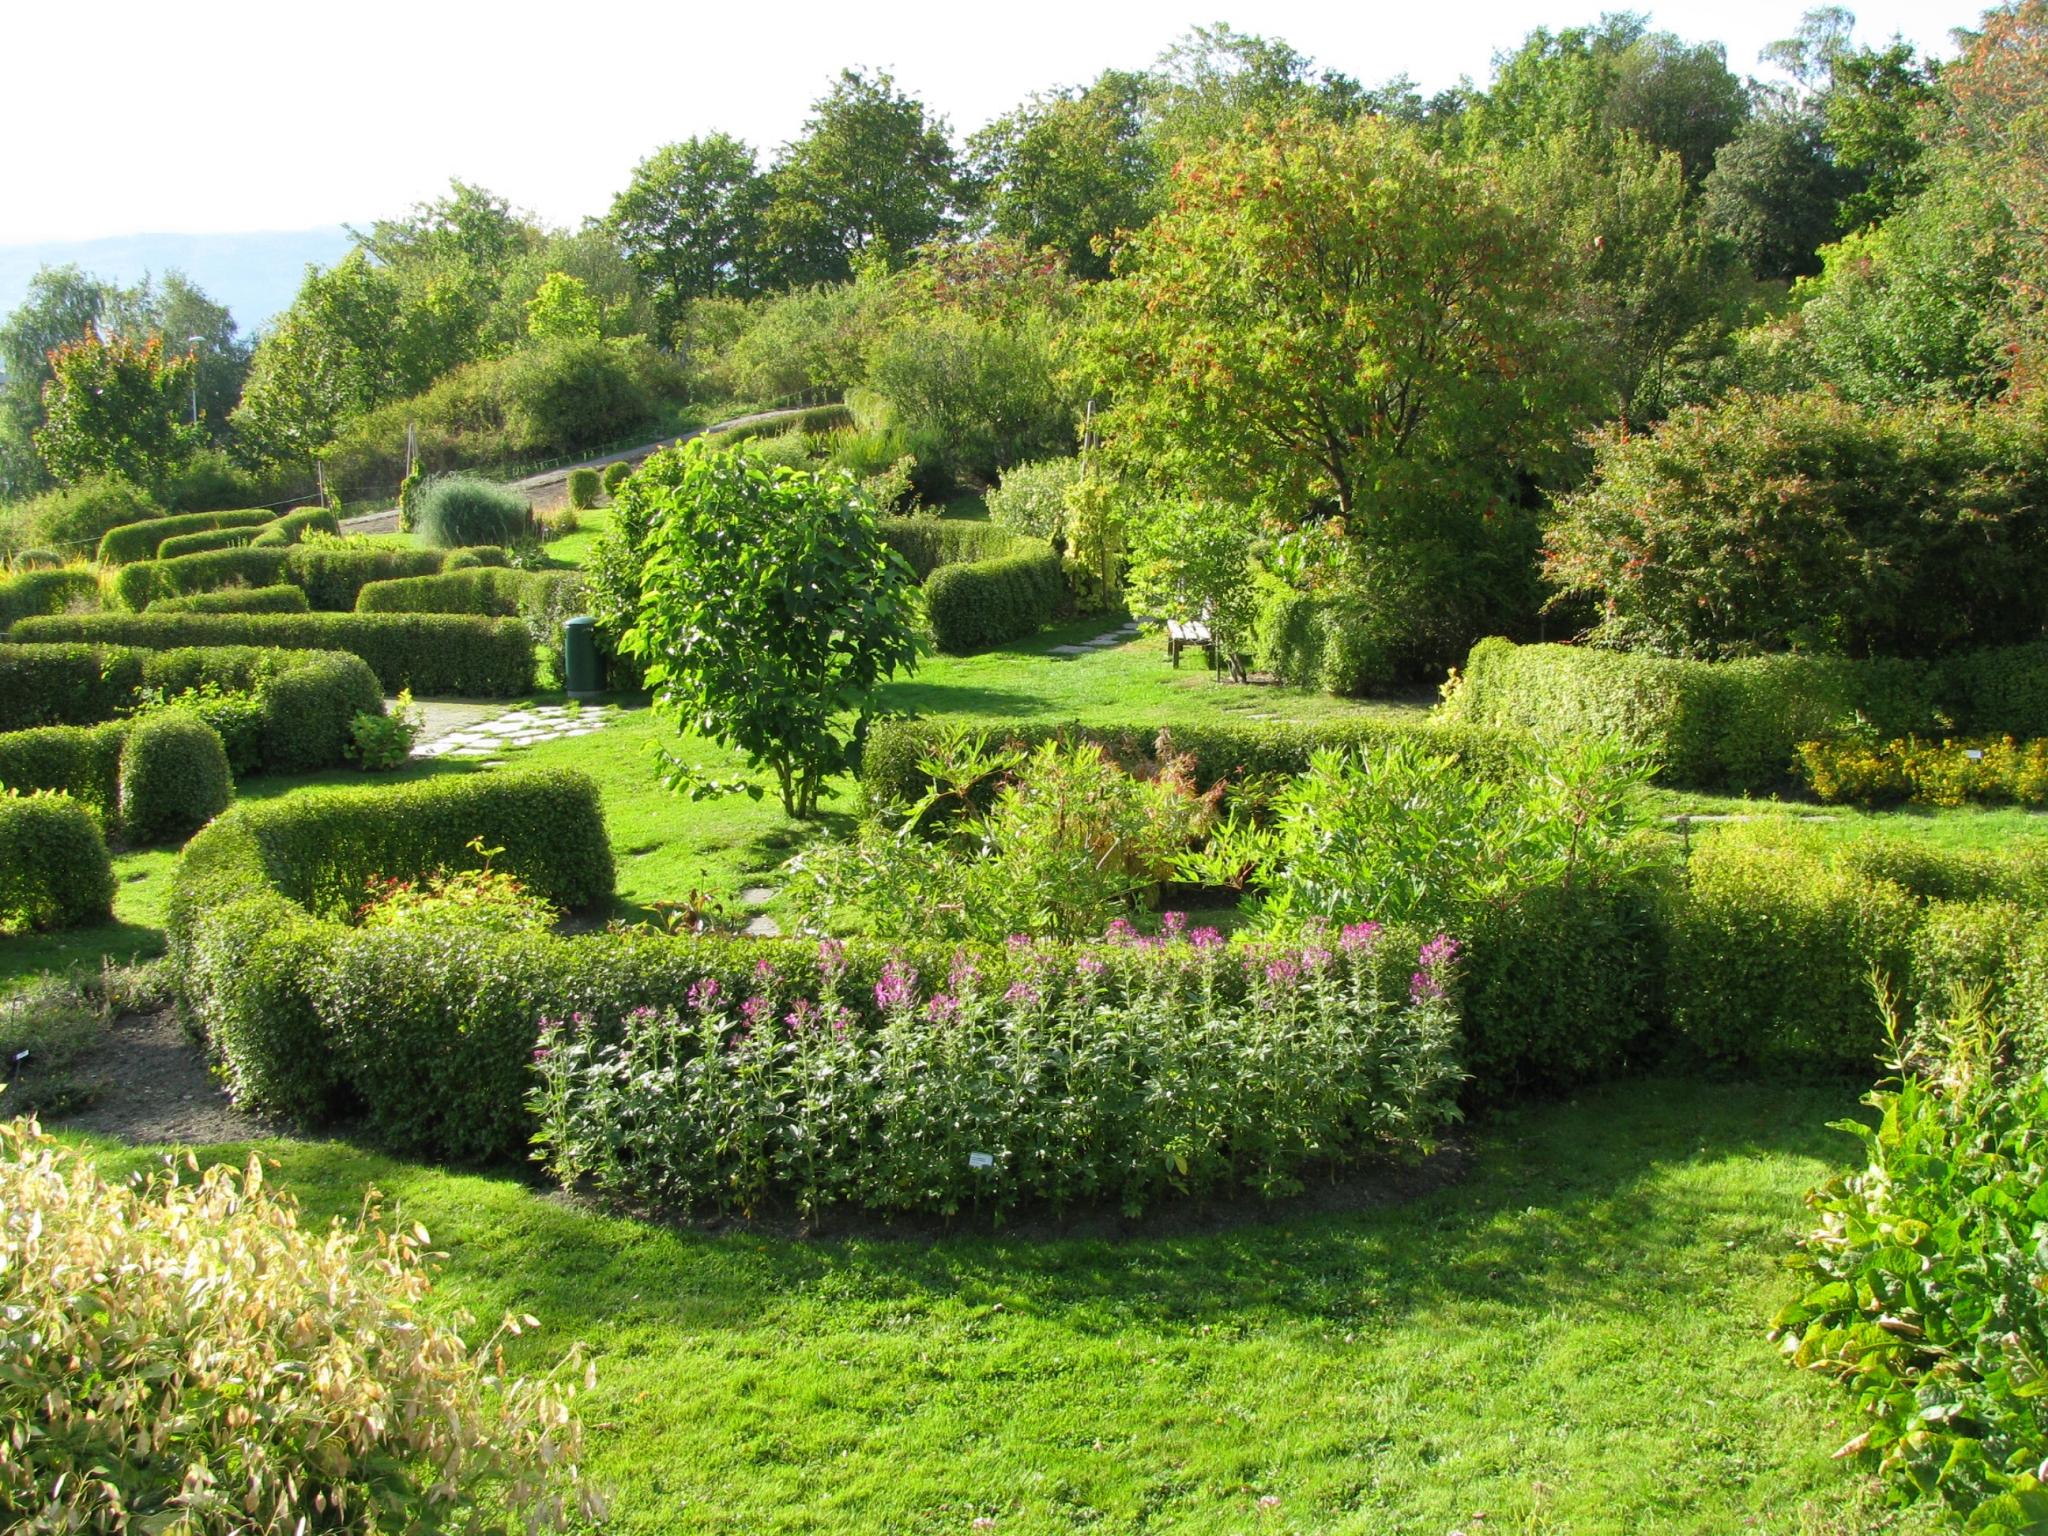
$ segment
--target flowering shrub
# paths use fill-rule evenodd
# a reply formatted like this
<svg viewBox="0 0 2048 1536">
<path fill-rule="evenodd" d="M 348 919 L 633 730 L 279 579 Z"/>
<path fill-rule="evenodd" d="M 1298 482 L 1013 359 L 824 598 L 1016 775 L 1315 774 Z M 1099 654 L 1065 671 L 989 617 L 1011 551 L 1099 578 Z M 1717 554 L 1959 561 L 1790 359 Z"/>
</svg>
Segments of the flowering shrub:
<svg viewBox="0 0 2048 1536">
<path fill-rule="evenodd" d="M 1926 741 L 1912 736 L 1879 743 L 1855 737 L 1804 742 L 1798 749 L 1802 776 L 1824 802 L 1879 805 L 1906 802 L 1957 807 L 1972 800 L 2037 805 L 2048 803 L 2048 740 L 2015 741 L 2011 736 L 1987 739 Z"/>
<path fill-rule="evenodd" d="M 1133 1214 L 1163 1195 L 1242 1185 L 1270 1197 L 1297 1191 L 1305 1167 L 1425 1145 L 1453 1111 L 1456 946 L 1441 936 L 1421 950 L 1405 988 L 1390 967 L 1400 948 L 1371 923 L 1289 945 L 1235 946 L 1170 914 L 1162 938 L 1143 940 L 1125 926 L 1102 949 L 1078 950 L 1016 938 L 1000 975 L 984 955 L 957 952 L 943 974 L 920 975 L 906 959 L 887 962 L 864 998 L 852 992 L 841 946 L 825 940 L 816 960 L 816 995 L 798 989 L 764 956 L 742 988 L 702 976 L 675 1007 L 638 1007 L 615 1019 L 580 1015 L 543 1022 L 530 1105 L 539 1125 L 536 1156 L 563 1183 L 586 1182 L 609 1196 L 670 1208 L 750 1209 L 785 1199 L 806 1213 L 843 1205 L 881 1212 L 1007 1211 L 1027 1202 L 1114 1201 Z"/>
<path fill-rule="evenodd" d="M 505 1530 L 510 1523 L 555 1530 L 600 1511 L 579 1470 L 581 1436 L 569 1381 L 509 1377 L 495 1338 L 476 1351 L 427 1309 L 426 1233 L 336 1221 L 323 1235 L 303 1229 L 295 1205 L 264 1188 L 260 1162 L 211 1168 L 192 1179 L 172 1160 L 148 1182 L 107 1183 L 90 1160 L 42 1135 L 32 1119 L 0 1125 L 0 1425 L 0 1511 L 9 1529 L 253 1533 Z M 519 1333 L 534 1320 L 507 1317 L 499 1333 Z"/>
</svg>

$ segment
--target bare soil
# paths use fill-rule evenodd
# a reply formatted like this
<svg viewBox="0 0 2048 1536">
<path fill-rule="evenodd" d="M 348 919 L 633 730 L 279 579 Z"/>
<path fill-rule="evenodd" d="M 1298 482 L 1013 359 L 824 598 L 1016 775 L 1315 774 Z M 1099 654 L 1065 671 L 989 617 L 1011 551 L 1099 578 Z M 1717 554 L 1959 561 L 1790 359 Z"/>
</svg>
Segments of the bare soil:
<svg viewBox="0 0 2048 1536">
<path fill-rule="evenodd" d="M 117 1018 L 98 1050 L 77 1064 L 76 1075 L 98 1089 L 90 1106 L 47 1123 L 51 1126 L 103 1135 L 135 1145 L 169 1144 L 199 1146 L 255 1140 L 274 1134 L 273 1128 L 233 1104 L 222 1084 L 213 1076 L 201 1048 L 188 1039 L 173 1011 Z"/>
</svg>

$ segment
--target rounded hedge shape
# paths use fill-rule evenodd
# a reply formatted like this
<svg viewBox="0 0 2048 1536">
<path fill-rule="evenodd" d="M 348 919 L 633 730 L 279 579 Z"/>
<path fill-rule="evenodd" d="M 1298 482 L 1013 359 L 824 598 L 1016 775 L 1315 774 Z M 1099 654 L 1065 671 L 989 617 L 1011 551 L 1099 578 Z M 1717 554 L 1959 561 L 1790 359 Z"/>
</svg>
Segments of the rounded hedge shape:
<svg viewBox="0 0 2048 1536">
<path fill-rule="evenodd" d="M 156 558 L 165 542 L 176 537 L 219 530 L 250 530 L 270 522 L 272 515 L 267 509 L 248 509 L 147 517 L 109 530 L 99 540 L 97 556 L 102 565 L 115 565 Z"/>
<path fill-rule="evenodd" d="M 41 791 L 63 793 L 89 806 L 105 825 L 118 816 L 121 755 L 130 726 L 128 721 L 112 721 L 97 725 L 56 725 L 0 733 L 0 786 L 23 793 Z"/>
<path fill-rule="evenodd" d="M 19 618 L 61 613 L 75 606 L 98 606 L 99 584 L 97 575 L 89 566 L 60 567 L 22 570 L 12 576 L 0 579 L 0 632 Z"/>
<path fill-rule="evenodd" d="M 232 776 L 220 736 L 192 711 L 169 708 L 141 717 L 129 732 L 121 757 L 120 818 L 124 835 L 134 843 L 147 843 L 192 832 L 226 808 L 232 796 Z"/>
<path fill-rule="evenodd" d="M 181 556 L 241 547 L 251 543 L 253 535 L 249 530 L 228 528 L 179 535 L 164 540 L 157 550 L 157 559 L 173 559 Z"/>
<path fill-rule="evenodd" d="M 1051 620 L 1068 593 L 1059 556 L 1047 545 L 1034 552 L 940 567 L 925 583 L 924 592 L 931 631 L 939 651 L 957 654 L 1031 635 Z"/>
<path fill-rule="evenodd" d="M 303 1226 L 295 1203 L 265 1188 L 261 1159 L 192 1174 L 170 1159 L 149 1179 L 104 1179 L 92 1161 L 20 1120 L 0 1126 L 0 1264 L 15 1322 L 0 1339 L 0 1421 L 38 1426 L 0 1461 L 0 1509 L 34 1514 L 12 1529 L 162 1531 L 218 1536 L 233 1532 L 314 1530 L 344 1536 L 401 1530 L 554 1529 L 599 1510 L 579 1474 L 580 1431 L 569 1405 L 574 1392 L 551 1378 L 503 1380 L 490 1347 L 472 1350 L 431 1305 L 426 1231 L 384 1229 L 373 1206 L 365 1220 Z"/>
<path fill-rule="evenodd" d="M 448 570 L 439 575 L 367 583 L 357 596 L 356 612 L 458 613 L 497 617 L 510 617 L 520 613 L 521 597 L 531 578 L 529 573 L 476 565 Z"/>
<path fill-rule="evenodd" d="M 115 881 L 100 819 L 87 805 L 67 795 L 46 793 L 22 795 L 0 789 L 0 926 L 39 929 L 79 927 L 111 920 Z"/>
<path fill-rule="evenodd" d="M 631 461 L 621 460 L 604 467 L 601 476 L 602 489 L 607 498 L 615 495 L 620 484 L 634 472 L 635 466 Z"/>
<path fill-rule="evenodd" d="M 575 510 L 586 510 L 595 506 L 602 486 L 602 476 L 596 468 L 581 467 L 569 471 L 566 482 L 568 505 Z"/>
<path fill-rule="evenodd" d="M 13 561 L 14 569 L 19 572 L 59 568 L 66 563 L 64 557 L 54 550 L 39 548 L 24 548 L 15 555 Z"/>
<path fill-rule="evenodd" d="M 415 498 L 414 529 L 427 544 L 442 549 L 514 542 L 527 536 L 531 528 L 531 507 L 527 497 L 508 487 L 468 476 L 448 476 L 427 482 Z"/>
<path fill-rule="evenodd" d="M 285 579 L 305 589 L 311 609 L 324 612 L 346 612 L 353 609 L 359 590 L 369 582 L 431 574 L 442 569 L 443 555 L 437 551 L 358 544 L 296 546 L 285 552 L 284 569 Z"/>
</svg>

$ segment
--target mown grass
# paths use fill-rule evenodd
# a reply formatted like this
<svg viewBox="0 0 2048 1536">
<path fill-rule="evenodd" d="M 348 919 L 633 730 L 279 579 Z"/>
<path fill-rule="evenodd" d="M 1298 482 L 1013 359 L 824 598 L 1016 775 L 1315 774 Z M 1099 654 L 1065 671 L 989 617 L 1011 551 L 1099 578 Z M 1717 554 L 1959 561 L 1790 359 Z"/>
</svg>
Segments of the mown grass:
<svg viewBox="0 0 2048 1536">
<path fill-rule="evenodd" d="M 328 1143 L 269 1142 L 262 1149 L 315 1219 L 355 1214 L 367 1184 L 384 1191 L 392 1216 L 423 1222 L 448 1255 L 439 1300 L 489 1321 L 507 1309 L 537 1313 L 545 1330 L 516 1347 L 529 1367 L 582 1339 L 594 1350 L 599 1386 L 583 1407 L 618 1532 L 957 1533 L 982 1517 L 1009 1533 L 1628 1533 L 1867 1533 L 1928 1528 L 1888 1516 L 1866 1474 L 1829 1456 L 1851 1433 L 1835 1394 L 1778 1363 L 1761 1325 L 1789 1291 L 1779 1259 L 1802 1220 L 1801 1194 L 1850 1150 L 1825 1124 L 1854 1107 L 1852 1087 L 1646 1081 L 1496 1115 L 1475 1130 L 1467 1175 L 1418 1198 L 1350 1211 L 1297 1206 L 1237 1226 L 1182 1214 L 1149 1231 L 802 1238 L 768 1231 L 672 1229 L 594 1213 L 505 1177 L 447 1172 Z"/>
</svg>

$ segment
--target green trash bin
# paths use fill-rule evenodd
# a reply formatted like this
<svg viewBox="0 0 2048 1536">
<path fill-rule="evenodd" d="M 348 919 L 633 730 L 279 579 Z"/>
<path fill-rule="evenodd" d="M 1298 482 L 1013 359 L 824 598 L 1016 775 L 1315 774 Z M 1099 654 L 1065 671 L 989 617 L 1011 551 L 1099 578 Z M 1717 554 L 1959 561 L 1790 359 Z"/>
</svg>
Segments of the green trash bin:
<svg viewBox="0 0 2048 1536">
<path fill-rule="evenodd" d="M 565 689 L 571 699 L 586 699 L 599 697 L 602 691 L 601 669 L 597 650 L 594 619 L 587 616 L 577 616 L 567 620 L 564 626 Z"/>
</svg>

